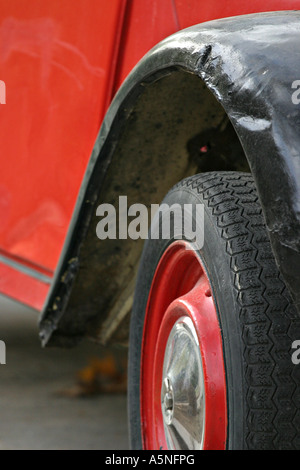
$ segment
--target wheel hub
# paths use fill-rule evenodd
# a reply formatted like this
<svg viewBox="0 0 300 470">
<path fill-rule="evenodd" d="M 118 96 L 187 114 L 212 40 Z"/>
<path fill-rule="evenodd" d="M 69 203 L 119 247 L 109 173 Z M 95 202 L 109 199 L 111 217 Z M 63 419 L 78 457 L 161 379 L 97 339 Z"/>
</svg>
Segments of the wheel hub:
<svg viewBox="0 0 300 470">
<path fill-rule="evenodd" d="M 200 450 L 203 446 L 203 440 L 205 417 L 205 396 L 202 364 L 199 343 L 196 331 L 193 325 L 192 320 L 188 317 L 182 317 L 175 324 L 170 333 L 165 352 L 163 371 L 162 391 L 161 392 L 162 412 L 164 419 L 164 425 L 166 438 L 169 449 L 191 449 Z"/>
<path fill-rule="evenodd" d="M 210 283 L 199 257 L 186 242 L 178 241 L 170 245 L 163 255 L 155 272 L 149 296 L 145 319 L 142 348 L 141 373 L 141 419 L 143 438 L 143 445 L 145 449 L 197 450 L 204 449 L 216 450 L 225 448 L 227 427 L 226 400 L 226 387 L 221 334 Z"/>
</svg>

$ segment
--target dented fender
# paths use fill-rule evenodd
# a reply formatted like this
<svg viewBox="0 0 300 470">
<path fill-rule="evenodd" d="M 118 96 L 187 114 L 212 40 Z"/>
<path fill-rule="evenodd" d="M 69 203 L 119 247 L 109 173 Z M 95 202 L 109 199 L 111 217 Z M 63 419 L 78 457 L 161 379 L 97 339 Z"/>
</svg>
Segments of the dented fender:
<svg viewBox="0 0 300 470">
<path fill-rule="evenodd" d="M 256 184 L 274 254 L 280 270 L 300 312 L 300 107 L 293 99 L 293 84 L 300 79 L 300 12 L 290 11 L 248 15 L 213 21 L 195 26 L 179 32 L 164 40 L 148 53 L 134 69 L 117 94 L 109 109 L 99 133 L 81 189 L 52 287 L 40 320 L 40 333 L 43 344 L 66 344 L 86 334 L 92 335 L 92 324 L 97 330 L 103 319 L 95 306 L 83 311 L 84 301 L 77 306 L 72 300 L 75 285 L 82 286 L 84 296 L 86 268 L 82 270 L 86 239 L 95 216 L 95 207 L 102 199 L 101 193 L 110 164 L 116 153 L 116 149 L 127 128 L 140 98 L 146 88 L 179 70 L 199 78 L 199 87 L 204 85 L 214 97 L 231 121 L 245 154 Z M 143 164 L 137 160 L 136 165 Z"/>
</svg>

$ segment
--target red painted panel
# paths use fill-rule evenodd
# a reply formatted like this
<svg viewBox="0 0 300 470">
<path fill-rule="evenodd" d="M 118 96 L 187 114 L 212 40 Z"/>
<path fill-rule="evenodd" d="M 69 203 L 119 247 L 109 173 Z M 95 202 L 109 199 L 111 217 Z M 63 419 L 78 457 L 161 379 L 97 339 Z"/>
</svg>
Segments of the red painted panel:
<svg viewBox="0 0 300 470">
<path fill-rule="evenodd" d="M 20 0 L 0 0 L 0 79 L 6 83 L 6 104 L 0 106 L 0 250 L 54 271 L 61 250 L 87 163 L 105 111 L 111 96 L 112 79 L 125 0 L 75 0 L 28 1 Z"/>
<path fill-rule="evenodd" d="M 132 69 L 145 54 L 160 41 L 179 30 L 175 5 L 173 0 L 130 0 L 129 5 L 126 12 L 124 29 L 124 33 L 122 37 L 122 53 L 119 58 L 118 69 L 114 90 L 117 91 L 118 88 Z"/>
<path fill-rule="evenodd" d="M 38 311 L 42 310 L 49 288 L 49 285 L 31 277 L 11 267 L 0 264 L 0 292 L 13 299 L 30 306 Z"/>
</svg>

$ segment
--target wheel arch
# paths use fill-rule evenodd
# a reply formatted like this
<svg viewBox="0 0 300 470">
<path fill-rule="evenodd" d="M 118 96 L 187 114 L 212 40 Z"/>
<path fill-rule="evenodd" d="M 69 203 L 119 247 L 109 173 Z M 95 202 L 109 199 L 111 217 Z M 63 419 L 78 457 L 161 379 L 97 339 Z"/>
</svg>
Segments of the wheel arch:
<svg viewBox="0 0 300 470">
<path fill-rule="evenodd" d="M 40 334 L 43 345 L 71 345 L 86 334 L 104 343 L 113 337 L 115 341 L 123 342 L 127 336 L 128 317 L 131 307 L 136 272 L 143 241 L 119 240 L 99 241 L 96 236 L 96 207 L 103 202 L 117 204 L 118 195 L 128 195 L 128 205 L 137 202 L 146 204 L 159 203 L 167 191 L 180 179 L 200 171 L 225 170 L 247 170 L 252 172 L 263 208 L 271 243 L 280 269 L 296 301 L 300 303 L 300 177 L 299 134 L 300 118 L 299 107 L 292 103 L 292 84 L 300 75 L 300 66 L 290 52 L 299 53 L 300 12 L 279 12 L 244 16 L 213 21 L 184 30 L 166 39 L 147 54 L 131 73 L 115 97 L 100 129 L 81 188 L 52 286 L 40 319 Z"/>
</svg>

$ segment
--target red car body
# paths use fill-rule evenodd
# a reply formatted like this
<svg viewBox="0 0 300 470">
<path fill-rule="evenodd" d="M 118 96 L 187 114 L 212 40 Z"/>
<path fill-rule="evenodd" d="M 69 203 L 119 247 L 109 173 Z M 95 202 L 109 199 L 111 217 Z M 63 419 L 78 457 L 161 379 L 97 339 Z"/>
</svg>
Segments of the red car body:
<svg viewBox="0 0 300 470">
<path fill-rule="evenodd" d="M 250 2 L 233 0 L 229 2 L 188 0 L 79 0 L 25 1 L 21 0 L 0 0 L 0 78 L 5 84 L 5 104 L 0 104 L 0 146 L 1 150 L 0 197 L 0 293 L 39 310 L 43 308 L 63 246 L 77 198 L 93 147 L 103 119 L 113 97 L 124 80 L 144 54 L 163 39 L 181 29 L 210 20 L 256 12 L 298 9 L 298 0 L 254 0 Z"/>
<path fill-rule="evenodd" d="M 299 395 L 298 350 L 291 356 L 291 349 L 299 348 L 300 280 L 300 42 L 300 0 L 233 0 L 227 1 L 169 0 L 0 0 L 0 293 L 41 312 L 38 329 L 42 346 L 74 347 L 84 336 L 101 344 L 117 343 L 128 347 L 128 409 L 131 446 L 135 449 L 248 449 L 299 448 Z M 175 232 L 159 239 L 161 211 L 143 233 L 156 235 L 144 242 L 140 232 L 126 233 L 123 215 L 134 216 L 136 207 L 157 207 L 163 201 L 171 202 L 167 219 Z M 192 220 L 206 242 L 191 244 L 182 229 L 186 222 L 185 215 L 171 221 L 171 212 L 180 207 L 202 205 L 203 221 Z M 98 233 L 98 219 L 112 207 L 115 231 L 112 237 Z M 126 204 L 120 208 L 117 222 L 115 209 L 124 194 Z M 119 223 L 119 238 L 115 235 Z"/>
</svg>

